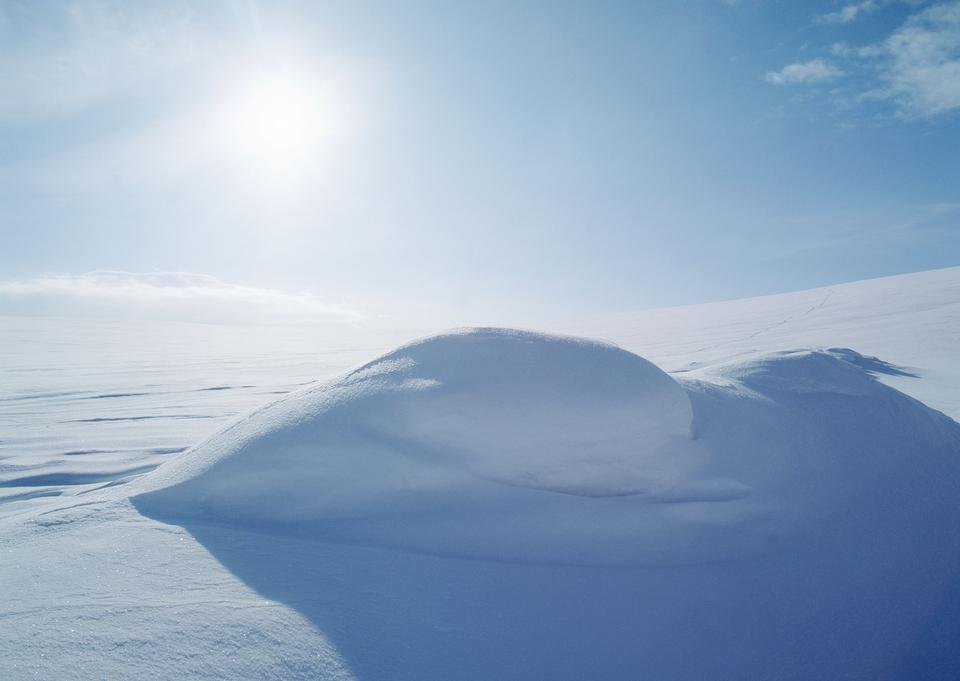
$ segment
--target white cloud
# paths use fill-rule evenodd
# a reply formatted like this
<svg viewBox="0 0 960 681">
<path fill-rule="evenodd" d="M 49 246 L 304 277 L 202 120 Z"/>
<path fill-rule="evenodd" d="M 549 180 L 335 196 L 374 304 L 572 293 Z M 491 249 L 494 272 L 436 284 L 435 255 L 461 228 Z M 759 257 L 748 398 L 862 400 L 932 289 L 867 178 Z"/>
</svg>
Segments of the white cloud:
<svg viewBox="0 0 960 681">
<path fill-rule="evenodd" d="M 879 7 L 879 3 L 875 0 L 864 0 L 860 2 L 847 4 L 836 11 L 820 15 L 816 18 L 820 23 L 837 24 L 845 24 L 853 22 L 861 15 L 874 11 Z"/>
<path fill-rule="evenodd" d="M 844 42 L 835 42 L 828 47 L 833 63 L 821 58 L 791 64 L 778 71 L 767 72 L 766 81 L 778 85 L 830 81 L 842 75 L 850 75 L 851 87 L 830 93 L 836 104 L 846 107 L 852 103 L 891 102 L 901 118 L 931 118 L 960 108 L 960 0 L 946 0 L 919 9 L 898 28 L 878 42 L 857 46 Z M 822 22 L 844 24 L 895 0 L 870 0 L 843 5 L 838 11 L 817 17 Z M 900 0 L 898 4 L 920 7 L 924 0 Z"/>
<path fill-rule="evenodd" d="M 787 65 L 780 70 L 768 72 L 765 77 L 768 83 L 779 85 L 822 82 L 832 80 L 843 75 L 843 71 L 820 57 L 806 62 L 798 62 Z"/>
<path fill-rule="evenodd" d="M 275 290 L 227 283 L 208 275 L 177 272 L 134 273 L 107 271 L 97 271 L 78 275 L 49 275 L 22 280 L 0 281 L 0 314 L 31 315 L 57 315 L 105 317 L 128 317 L 169 320 L 224 323 L 301 322 L 350 322 L 362 319 L 362 315 L 354 309 L 325 303 L 308 294 L 293 294 Z"/>
<path fill-rule="evenodd" d="M 830 47 L 830 53 L 836 57 L 843 57 L 847 56 L 856 51 L 844 42 L 835 42 Z"/>
<path fill-rule="evenodd" d="M 960 107 L 960 0 L 953 0 L 929 7 L 909 18 L 905 24 L 881 43 L 861 49 L 860 56 L 881 59 L 881 77 L 887 86 L 878 91 L 884 96 L 896 102 L 901 115 L 908 117 L 931 117 Z"/>
</svg>

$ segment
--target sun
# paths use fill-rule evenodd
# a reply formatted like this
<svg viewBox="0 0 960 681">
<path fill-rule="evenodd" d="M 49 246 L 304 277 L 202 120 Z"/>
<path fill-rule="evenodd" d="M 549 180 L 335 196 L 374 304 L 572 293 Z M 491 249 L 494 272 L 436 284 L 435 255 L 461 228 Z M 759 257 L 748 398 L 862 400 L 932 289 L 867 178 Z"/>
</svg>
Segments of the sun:
<svg viewBox="0 0 960 681">
<path fill-rule="evenodd" d="M 323 93 L 317 85 L 307 80 L 287 74 L 258 74 L 241 82 L 224 108 L 224 129 L 227 143 L 233 150 L 249 160 L 272 168 L 293 166 L 309 161 L 325 138 L 331 131 L 331 107 L 325 105 Z"/>
</svg>

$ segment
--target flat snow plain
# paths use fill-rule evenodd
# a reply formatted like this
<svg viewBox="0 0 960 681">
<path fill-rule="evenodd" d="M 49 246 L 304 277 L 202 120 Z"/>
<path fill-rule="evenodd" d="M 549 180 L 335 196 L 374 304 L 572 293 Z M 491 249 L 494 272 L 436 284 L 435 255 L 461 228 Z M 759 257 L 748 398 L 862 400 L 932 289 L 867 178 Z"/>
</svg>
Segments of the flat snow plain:
<svg viewBox="0 0 960 681">
<path fill-rule="evenodd" d="M 614 342 L 625 350 L 550 336 L 483 330 L 437 337 L 376 358 L 415 334 L 320 329 L 102 323 L 9 317 L 0 321 L 0 585 L 0 676 L 7 678 L 647 679 L 954 679 L 960 677 L 960 504 L 960 267 L 768 297 L 639 313 L 558 330 Z"/>
</svg>

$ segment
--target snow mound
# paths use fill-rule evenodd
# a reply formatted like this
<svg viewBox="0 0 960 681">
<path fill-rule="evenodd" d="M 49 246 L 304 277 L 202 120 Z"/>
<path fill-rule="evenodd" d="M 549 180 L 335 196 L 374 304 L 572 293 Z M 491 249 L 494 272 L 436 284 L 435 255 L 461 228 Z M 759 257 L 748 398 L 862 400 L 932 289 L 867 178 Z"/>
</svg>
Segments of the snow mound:
<svg viewBox="0 0 960 681">
<path fill-rule="evenodd" d="M 960 489 L 958 424 L 875 380 L 850 350 L 784 352 L 723 366 L 678 382 L 649 362 L 610 344 L 501 329 L 469 329 L 426 339 L 404 346 L 334 381 L 296 394 L 262 409 L 146 476 L 134 500 L 143 514 L 184 524 L 211 523 L 340 542 L 379 545 L 436 553 L 512 561 L 587 564 L 676 564 L 728 558 L 767 548 L 856 507 L 846 520 L 859 517 L 910 523 L 950 509 L 929 508 Z M 907 508 L 890 509 L 889 498 L 915 494 L 922 497 Z"/>
</svg>

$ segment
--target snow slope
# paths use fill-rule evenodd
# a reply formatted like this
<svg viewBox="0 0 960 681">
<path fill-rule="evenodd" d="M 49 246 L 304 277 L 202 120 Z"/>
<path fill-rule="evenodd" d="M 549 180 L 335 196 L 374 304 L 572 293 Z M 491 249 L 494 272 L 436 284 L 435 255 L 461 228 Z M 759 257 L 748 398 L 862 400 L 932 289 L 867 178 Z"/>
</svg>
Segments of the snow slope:
<svg viewBox="0 0 960 681">
<path fill-rule="evenodd" d="M 569 325 L 564 331 L 607 339 L 650 360 L 670 373 L 690 371 L 737 357 L 746 358 L 758 353 L 796 348 L 852 348 L 865 356 L 873 356 L 903 368 L 901 374 L 881 374 L 881 380 L 958 420 L 960 416 L 960 290 L 960 266 L 837 285 L 791 293 L 717 303 L 653 310 Z"/>
<path fill-rule="evenodd" d="M 641 314 L 582 325 L 626 348 L 546 335 L 482 330 L 424 339 L 253 412 L 147 475 L 128 473 L 91 482 L 67 476 L 84 457 L 55 455 L 74 447 L 81 417 L 92 441 L 120 416 L 138 416 L 136 397 L 84 399 L 108 392 L 101 369 L 42 371 L 43 352 L 1 369 L 21 382 L 0 399 L 23 396 L 34 372 L 50 386 L 73 385 L 78 396 L 42 397 L 0 424 L 0 483 L 8 482 L 0 509 L 0 578 L 6 598 L 0 609 L 0 674 L 3 678 L 654 679 L 956 679 L 960 674 L 955 638 L 960 634 L 960 429 L 957 408 L 960 267 L 787 295 Z M 187 403 L 215 427 L 245 392 L 287 391 L 312 360 L 306 350 L 288 367 L 266 340 L 244 350 L 229 337 L 230 354 L 211 352 L 190 368 L 188 342 L 176 360 L 181 372 L 254 388 L 197 392 L 176 389 L 166 406 L 154 385 L 170 382 L 170 373 L 126 368 L 122 393 L 150 392 L 150 415 Z M 124 421 L 122 441 L 151 446 L 158 419 Z M 358 353 L 356 343 L 323 354 L 329 369 Z M 363 353 L 373 357 L 380 339 L 367 339 Z"/>
</svg>

